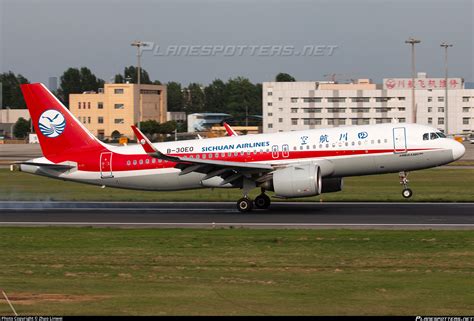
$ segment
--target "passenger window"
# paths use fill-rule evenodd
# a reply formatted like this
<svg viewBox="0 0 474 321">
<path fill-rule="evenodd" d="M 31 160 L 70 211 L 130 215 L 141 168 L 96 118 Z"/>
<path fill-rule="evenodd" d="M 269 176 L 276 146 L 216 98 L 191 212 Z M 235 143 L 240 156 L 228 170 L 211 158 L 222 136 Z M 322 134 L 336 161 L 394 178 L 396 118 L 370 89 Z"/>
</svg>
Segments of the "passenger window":
<svg viewBox="0 0 474 321">
<path fill-rule="evenodd" d="M 423 140 L 429 140 L 429 135 L 430 134 L 427 133 L 423 134 Z"/>
<path fill-rule="evenodd" d="M 430 139 L 433 140 L 438 138 L 439 137 L 435 134 L 437 133 L 430 133 Z"/>
<path fill-rule="evenodd" d="M 146 161 L 146 164 L 149 164 L 150 160 L 149 162 L 149 159 L 146 159 L 145 163 Z"/>
<path fill-rule="evenodd" d="M 127 162 L 127 166 L 130 166 L 131 165 L 131 161 L 129 159 Z"/>
<path fill-rule="evenodd" d="M 136 165 L 137 164 L 137 160 L 133 160 L 133 165 Z"/>
</svg>

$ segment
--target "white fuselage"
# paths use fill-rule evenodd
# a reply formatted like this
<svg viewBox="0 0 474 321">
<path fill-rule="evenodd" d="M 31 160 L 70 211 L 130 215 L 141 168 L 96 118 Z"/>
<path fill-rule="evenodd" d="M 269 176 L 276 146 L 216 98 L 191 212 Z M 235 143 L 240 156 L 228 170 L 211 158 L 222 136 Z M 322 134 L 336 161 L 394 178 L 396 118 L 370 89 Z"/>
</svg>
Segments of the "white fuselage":
<svg viewBox="0 0 474 321">
<path fill-rule="evenodd" d="M 208 139 L 166 142 L 154 144 L 160 151 L 170 155 L 183 155 L 194 158 L 235 162 L 270 164 L 276 168 L 289 164 L 313 161 L 319 164 L 323 177 L 341 177 L 376 174 L 424 169 L 449 163 L 461 157 L 464 153 L 464 147 L 454 140 L 437 136 L 432 139 L 424 139 L 424 135 L 439 132 L 434 128 L 413 124 L 379 124 L 381 125 L 351 126 L 280 133 L 225 137 Z M 145 153 L 140 145 L 115 147 L 107 145 L 109 162 L 103 162 L 101 156 L 99 170 L 81 169 L 83 166 L 59 173 L 55 171 L 31 165 L 21 165 L 21 170 L 47 176 L 93 184 L 124 188 L 147 190 L 175 190 L 208 187 L 232 187 L 228 184 L 221 186 L 222 178 L 216 177 L 203 181 L 205 174 L 194 172 L 180 176 L 181 170 L 172 163 L 150 157 Z M 80 165 L 81 160 L 69 159 L 68 162 Z M 44 158 L 33 160 L 42 163 L 50 161 Z"/>
</svg>

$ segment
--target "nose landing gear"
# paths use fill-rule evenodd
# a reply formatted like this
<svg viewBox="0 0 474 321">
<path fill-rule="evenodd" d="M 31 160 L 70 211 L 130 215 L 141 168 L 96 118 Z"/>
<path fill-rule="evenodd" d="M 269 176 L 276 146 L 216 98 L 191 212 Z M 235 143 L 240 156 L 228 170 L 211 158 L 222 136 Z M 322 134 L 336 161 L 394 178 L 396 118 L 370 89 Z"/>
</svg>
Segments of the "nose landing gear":
<svg viewBox="0 0 474 321">
<path fill-rule="evenodd" d="M 412 190 L 409 188 L 408 187 L 409 180 L 408 179 L 408 172 L 403 171 L 399 173 L 400 183 L 404 188 L 402 192 L 402 196 L 407 199 L 411 197 L 413 194 Z"/>
</svg>

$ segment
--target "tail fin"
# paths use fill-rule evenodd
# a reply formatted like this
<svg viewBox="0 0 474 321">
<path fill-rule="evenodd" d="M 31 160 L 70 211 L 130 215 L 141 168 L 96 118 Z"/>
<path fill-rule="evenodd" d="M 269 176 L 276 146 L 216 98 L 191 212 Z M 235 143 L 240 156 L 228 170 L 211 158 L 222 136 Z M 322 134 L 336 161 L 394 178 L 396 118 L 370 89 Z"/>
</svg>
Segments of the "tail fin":
<svg viewBox="0 0 474 321">
<path fill-rule="evenodd" d="M 42 83 L 20 85 L 23 93 L 32 121 L 40 143 L 43 154 L 47 158 L 61 155 L 62 154 L 92 151 L 105 148 L 74 116 Z"/>
</svg>

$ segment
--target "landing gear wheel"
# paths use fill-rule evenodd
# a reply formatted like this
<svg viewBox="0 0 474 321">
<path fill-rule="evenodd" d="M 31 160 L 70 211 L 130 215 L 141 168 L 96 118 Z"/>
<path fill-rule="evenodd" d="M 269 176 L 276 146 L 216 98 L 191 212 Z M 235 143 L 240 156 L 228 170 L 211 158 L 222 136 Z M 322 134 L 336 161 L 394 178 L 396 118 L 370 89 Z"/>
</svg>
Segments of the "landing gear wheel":
<svg viewBox="0 0 474 321">
<path fill-rule="evenodd" d="M 237 203 L 237 209 L 241 212 L 249 212 L 252 210 L 253 204 L 251 200 L 247 198 L 244 197 L 244 198 L 239 199 Z"/>
<path fill-rule="evenodd" d="M 402 196 L 407 199 L 411 197 L 413 193 L 411 189 L 408 188 L 408 182 L 409 184 L 408 176 L 408 172 L 404 171 L 403 171 L 399 173 L 400 183 L 403 187 Z"/>
<path fill-rule="evenodd" d="M 411 189 L 407 188 L 402 191 L 402 196 L 405 198 L 409 198 L 411 197 L 413 193 Z"/>
<path fill-rule="evenodd" d="M 270 198 L 265 194 L 261 194 L 257 196 L 254 201 L 255 206 L 259 209 L 266 209 L 270 206 L 271 202 Z"/>
</svg>

